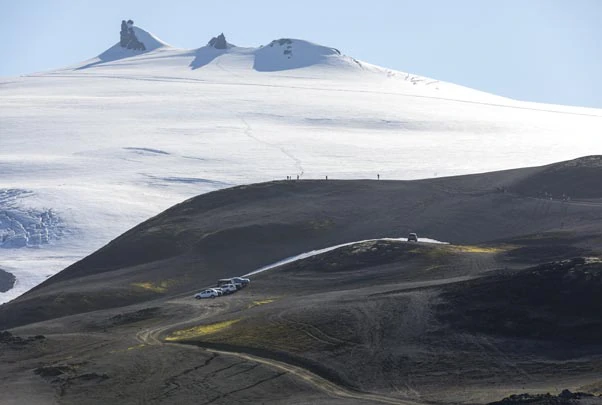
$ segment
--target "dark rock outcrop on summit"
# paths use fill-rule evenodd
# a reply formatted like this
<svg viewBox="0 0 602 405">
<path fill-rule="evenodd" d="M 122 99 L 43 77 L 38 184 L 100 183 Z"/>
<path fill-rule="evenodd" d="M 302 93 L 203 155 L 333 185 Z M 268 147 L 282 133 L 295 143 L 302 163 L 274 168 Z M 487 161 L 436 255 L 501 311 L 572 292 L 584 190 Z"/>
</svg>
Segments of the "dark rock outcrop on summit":
<svg viewBox="0 0 602 405">
<path fill-rule="evenodd" d="M 133 28 L 134 22 L 131 20 L 126 21 L 122 20 L 121 26 L 120 37 L 120 47 L 133 50 L 141 50 L 143 51 L 147 49 L 144 44 L 138 40 L 136 36 Z"/>
<path fill-rule="evenodd" d="M 207 45 L 197 49 L 195 53 L 195 58 L 190 64 L 191 69 L 198 69 L 209 64 L 216 58 L 224 54 L 224 52 L 233 47 L 235 47 L 235 45 L 228 43 L 224 34 L 222 33 L 216 37 L 211 38 Z"/>
<path fill-rule="evenodd" d="M 6 292 L 13 288 L 14 284 L 15 284 L 16 278 L 13 274 L 0 269 L 0 292 Z"/>
<path fill-rule="evenodd" d="M 216 37 L 214 37 L 208 42 L 208 46 L 212 47 L 216 49 L 226 49 L 230 47 L 230 45 L 226 40 L 225 35 L 222 33 Z"/>
</svg>

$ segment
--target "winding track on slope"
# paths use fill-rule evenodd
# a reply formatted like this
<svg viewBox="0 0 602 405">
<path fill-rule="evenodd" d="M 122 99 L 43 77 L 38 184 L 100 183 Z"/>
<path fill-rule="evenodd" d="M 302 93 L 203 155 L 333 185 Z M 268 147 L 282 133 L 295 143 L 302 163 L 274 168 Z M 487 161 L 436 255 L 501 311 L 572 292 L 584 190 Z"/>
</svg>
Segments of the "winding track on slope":
<svg viewBox="0 0 602 405">
<path fill-rule="evenodd" d="M 259 363 L 285 372 L 303 380 L 329 395 L 341 398 L 348 399 L 366 400 L 379 403 L 403 405 L 423 405 L 423 402 L 410 401 L 378 394 L 369 393 L 349 390 L 319 376 L 305 369 L 287 363 L 259 357 L 243 353 L 207 349 L 208 351 L 219 354 L 234 356 L 250 361 Z"/>
<path fill-rule="evenodd" d="M 198 316 L 173 321 L 141 330 L 136 333 L 136 339 L 141 343 L 151 346 L 169 345 L 190 350 L 204 350 L 218 355 L 231 356 L 244 360 L 260 364 L 290 375 L 304 381 L 320 391 L 332 397 L 350 400 L 370 401 L 376 403 L 404 405 L 425 405 L 421 402 L 398 398 L 380 394 L 353 390 L 339 385 L 304 368 L 281 361 L 249 354 L 241 351 L 230 351 L 199 347 L 194 345 L 171 342 L 167 342 L 162 338 L 171 331 L 195 324 L 217 314 L 231 309 L 234 303 L 229 301 L 222 301 L 224 305 L 205 307 L 209 310 Z M 305 253 L 282 260 L 248 273 L 248 275 L 255 274 L 278 266 L 321 254 L 341 247 L 379 239 L 351 242 Z M 451 279 L 431 281 L 427 284 L 442 284 L 466 279 L 466 277 L 460 277 Z M 483 348 L 484 352 L 493 351 L 498 353 L 500 349 L 491 342 L 487 342 L 488 348 Z M 524 374 L 527 378 L 531 377 L 522 369 L 514 366 L 513 371 Z M 339 339 L 326 335 L 323 337 L 329 341 L 333 339 Z M 398 238 L 385 238 L 385 240 L 401 240 Z M 311 334 L 311 337 L 321 340 L 322 338 Z M 478 263 L 478 267 L 483 267 L 483 263 Z M 189 294 L 183 294 L 182 299 Z"/>
<path fill-rule="evenodd" d="M 178 343 L 165 342 L 162 337 L 170 331 L 198 322 L 218 313 L 228 310 L 231 306 L 230 302 L 224 301 L 225 305 L 221 307 L 207 307 L 211 309 L 199 316 L 160 325 L 138 331 L 135 337 L 138 342 L 151 346 L 170 345 L 192 349 L 208 351 L 217 354 L 237 357 L 244 360 L 258 363 L 289 374 L 306 382 L 330 396 L 346 399 L 353 399 L 387 404 L 404 405 L 423 405 L 422 402 L 401 399 L 380 394 L 352 390 L 336 384 L 304 368 L 287 363 L 242 352 L 219 350 Z M 313 256 L 341 247 L 367 241 L 357 241 L 295 256 L 264 267 L 248 274 L 255 274 L 283 264 Z"/>
<path fill-rule="evenodd" d="M 164 342 L 160 336 L 170 329 L 191 321 L 191 320 L 183 322 L 179 322 L 172 324 L 168 324 L 144 330 L 137 333 L 136 337 L 139 342 L 149 345 L 170 345 L 200 350 L 205 350 L 217 354 L 237 357 L 244 360 L 261 364 L 277 370 L 285 372 L 308 383 L 319 390 L 331 396 L 346 399 L 351 399 L 364 400 L 386 404 L 405 405 L 423 405 L 423 402 L 410 401 L 378 394 L 355 391 L 345 388 L 317 375 L 306 369 L 283 362 L 239 352 L 200 348 L 196 346 Z M 196 321 L 203 318 L 195 318 Z"/>
</svg>

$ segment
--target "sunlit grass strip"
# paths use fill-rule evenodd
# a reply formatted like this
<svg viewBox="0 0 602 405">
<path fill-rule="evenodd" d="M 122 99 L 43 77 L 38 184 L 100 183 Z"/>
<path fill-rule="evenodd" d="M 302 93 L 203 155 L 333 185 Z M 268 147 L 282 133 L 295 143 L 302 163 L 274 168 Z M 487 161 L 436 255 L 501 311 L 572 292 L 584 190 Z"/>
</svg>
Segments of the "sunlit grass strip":
<svg viewBox="0 0 602 405">
<path fill-rule="evenodd" d="M 268 304 L 273 302 L 277 299 L 275 298 L 271 298 L 267 299 L 253 301 L 251 304 L 249 304 L 247 308 L 251 308 L 262 305 Z"/>
<path fill-rule="evenodd" d="M 437 259 L 437 260 L 446 258 L 450 254 L 495 254 L 505 252 L 517 247 L 510 245 L 487 246 L 465 245 L 445 245 L 431 246 L 427 247 L 418 245 L 408 252 L 417 255 L 423 255 L 431 259 Z"/>
<path fill-rule="evenodd" d="M 157 283 L 149 282 L 143 282 L 131 283 L 132 286 L 146 290 L 158 293 L 163 293 L 167 291 L 169 287 L 175 283 L 175 280 L 164 280 Z"/>
<path fill-rule="evenodd" d="M 488 247 L 469 245 L 454 245 L 450 247 L 452 250 L 464 253 L 487 253 L 491 254 L 498 253 L 508 250 L 507 248 L 499 247 Z"/>
<path fill-rule="evenodd" d="M 166 341 L 174 341 L 208 335 L 216 333 L 228 328 L 234 324 L 240 321 L 240 319 L 231 320 L 205 325 L 201 325 L 186 329 L 175 331 L 165 338 Z"/>
</svg>

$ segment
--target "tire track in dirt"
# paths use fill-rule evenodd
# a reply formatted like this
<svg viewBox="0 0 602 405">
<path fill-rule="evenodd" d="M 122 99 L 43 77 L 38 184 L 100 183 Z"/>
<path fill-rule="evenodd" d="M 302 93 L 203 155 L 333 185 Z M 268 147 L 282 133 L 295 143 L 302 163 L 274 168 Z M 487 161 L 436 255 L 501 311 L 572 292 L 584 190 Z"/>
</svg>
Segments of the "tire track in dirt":
<svg viewBox="0 0 602 405">
<path fill-rule="evenodd" d="M 231 306 L 230 300 L 222 300 L 219 305 L 215 304 L 203 306 L 204 310 L 202 314 L 196 317 L 183 319 L 176 322 L 169 323 L 158 326 L 140 330 L 136 333 L 135 337 L 138 342 L 149 345 L 162 345 L 164 342 L 161 337 L 171 330 L 201 321 L 217 314 L 218 313 L 227 311 Z"/>
<path fill-rule="evenodd" d="M 286 317 L 285 314 L 290 311 L 286 310 L 282 310 L 276 315 L 277 321 L 275 322 L 281 322 L 289 325 L 296 330 L 304 333 L 311 338 L 317 341 L 330 345 L 355 345 L 357 343 L 337 338 L 326 333 L 319 328 L 311 324 L 292 319 L 290 316 Z"/>
<path fill-rule="evenodd" d="M 286 363 L 256 356 L 240 352 L 234 352 L 211 349 L 205 349 L 211 352 L 223 355 L 234 356 L 253 362 L 259 363 L 282 371 L 282 374 L 289 374 L 301 379 L 330 396 L 346 399 L 352 399 L 376 402 L 379 403 L 403 405 L 423 405 L 423 403 L 414 401 L 405 400 L 378 394 L 355 391 L 342 387 L 303 368 Z"/>
<path fill-rule="evenodd" d="M 135 336 L 138 342 L 152 346 L 167 345 L 196 350 L 204 350 L 218 355 L 233 356 L 251 362 L 260 364 L 280 371 L 277 375 L 255 383 L 251 386 L 245 387 L 236 392 L 245 390 L 282 375 L 288 374 L 301 380 L 330 396 L 345 399 L 353 399 L 378 403 L 404 405 L 424 405 L 420 402 L 405 400 L 380 394 L 356 391 L 340 386 L 304 368 L 279 361 L 239 352 L 202 348 L 195 346 L 163 341 L 162 337 L 171 330 L 211 317 L 215 312 L 209 312 L 193 318 L 156 326 L 137 332 Z M 224 397 L 222 396 L 206 402 L 211 403 Z M 233 392 L 224 395 L 229 395 Z"/>
</svg>

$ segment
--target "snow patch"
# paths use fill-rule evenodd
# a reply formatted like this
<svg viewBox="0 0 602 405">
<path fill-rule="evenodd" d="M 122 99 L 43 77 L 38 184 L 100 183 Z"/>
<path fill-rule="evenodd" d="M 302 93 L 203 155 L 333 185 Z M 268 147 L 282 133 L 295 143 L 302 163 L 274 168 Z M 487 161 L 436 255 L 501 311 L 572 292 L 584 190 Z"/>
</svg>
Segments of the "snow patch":
<svg viewBox="0 0 602 405">
<path fill-rule="evenodd" d="M 433 239 L 427 238 L 418 238 L 418 242 L 426 243 L 443 244 L 449 244 L 449 242 L 444 242 Z"/>
<path fill-rule="evenodd" d="M 136 26 L 132 26 L 137 39 L 145 45 L 146 51 L 153 51 L 162 48 L 172 47 L 170 45 L 163 41 L 153 34 L 143 29 Z"/>
<path fill-rule="evenodd" d="M 279 261 L 260 268 L 242 276 L 244 277 L 248 277 L 280 266 L 315 256 L 326 253 L 339 248 L 352 245 L 383 240 L 390 241 L 407 241 L 407 238 L 381 238 L 379 239 L 373 239 L 350 242 L 303 253 L 283 259 Z M 418 242 L 425 243 L 446 244 L 450 244 L 447 242 L 443 242 L 429 238 L 418 238 Z"/>
</svg>

